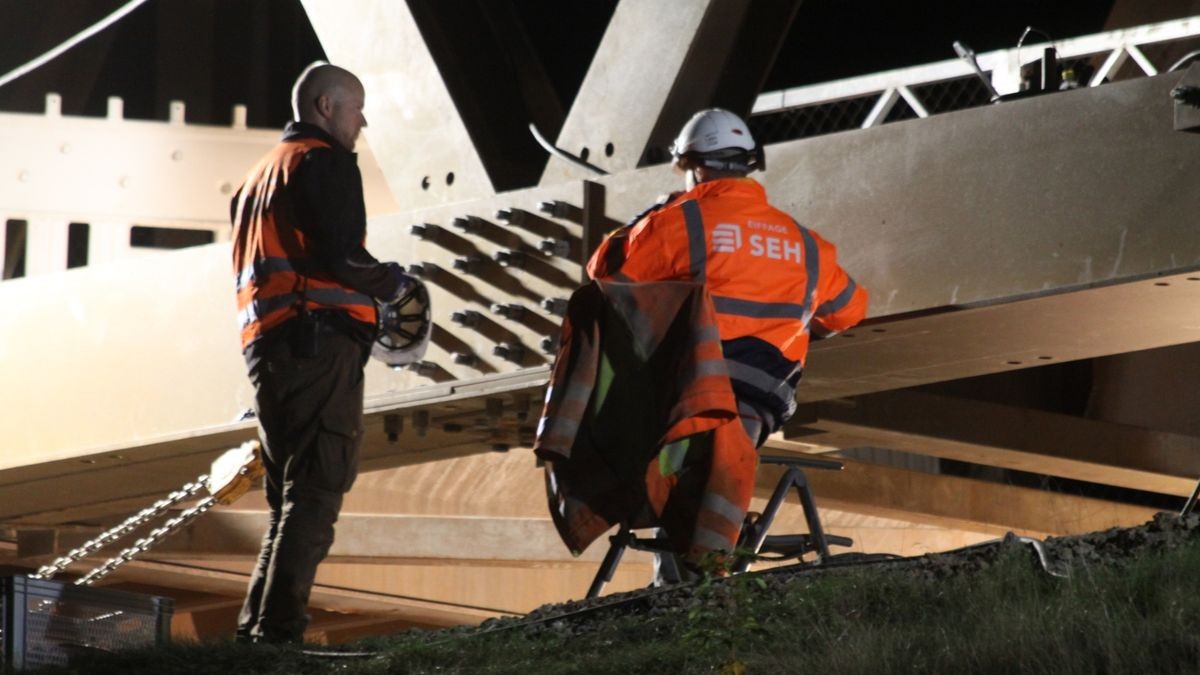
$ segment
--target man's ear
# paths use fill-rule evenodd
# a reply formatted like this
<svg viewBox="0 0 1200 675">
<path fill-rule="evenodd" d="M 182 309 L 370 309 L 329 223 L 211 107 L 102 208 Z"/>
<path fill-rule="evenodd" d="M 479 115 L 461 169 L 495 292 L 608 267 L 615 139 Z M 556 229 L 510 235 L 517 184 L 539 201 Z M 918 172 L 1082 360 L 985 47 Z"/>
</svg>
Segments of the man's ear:
<svg viewBox="0 0 1200 675">
<path fill-rule="evenodd" d="M 314 102 L 314 107 L 319 116 L 327 118 L 332 115 L 332 100 L 330 96 L 326 95 L 319 95 Z"/>
</svg>

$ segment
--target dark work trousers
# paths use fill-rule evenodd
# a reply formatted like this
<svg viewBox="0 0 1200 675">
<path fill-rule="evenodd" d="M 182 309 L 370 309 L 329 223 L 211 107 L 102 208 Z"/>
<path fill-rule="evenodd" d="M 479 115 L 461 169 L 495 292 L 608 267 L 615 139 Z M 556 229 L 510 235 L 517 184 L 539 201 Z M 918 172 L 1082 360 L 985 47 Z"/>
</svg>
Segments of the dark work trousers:
<svg viewBox="0 0 1200 675">
<path fill-rule="evenodd" d="M 288 340 L 286 324 L 252 345 L 245 351 L 250 378 L 256 389 L 257 411 L 264 451 L 266 497 L 270 508 L 268 527 L 239 618 L 237 632 L 239 639 L 252 638 L 267 642 L 300 642 L 309 619 L 306 609 L 316 570 L 334 541 L 334 527 L 344 496 L 355 480 L 362 433 L 363 369 L 368 351 L 359 342 L 329 326 L 320 330 L 315 358 L 300 357 Z"/>
</svg>

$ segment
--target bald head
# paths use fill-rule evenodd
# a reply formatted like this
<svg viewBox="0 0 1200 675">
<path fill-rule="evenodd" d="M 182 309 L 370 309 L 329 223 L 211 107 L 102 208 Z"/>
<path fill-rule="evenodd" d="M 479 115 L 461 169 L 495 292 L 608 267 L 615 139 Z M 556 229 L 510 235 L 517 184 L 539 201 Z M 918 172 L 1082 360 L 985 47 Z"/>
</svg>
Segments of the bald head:
<svg viewBox="0 0 1200 675">
<path fill-rule="evenodd" d="M 348 150 L 353 150 L 359 131 L 367 125 L 362 113 L 365 96 L 363 86 L 357 77 L 348 70 L 323 62 L 314 62 L 298 77 L 292 91 L 292 103 L 295 120 L 320 127 L 331 135 Z"/>
</svg>

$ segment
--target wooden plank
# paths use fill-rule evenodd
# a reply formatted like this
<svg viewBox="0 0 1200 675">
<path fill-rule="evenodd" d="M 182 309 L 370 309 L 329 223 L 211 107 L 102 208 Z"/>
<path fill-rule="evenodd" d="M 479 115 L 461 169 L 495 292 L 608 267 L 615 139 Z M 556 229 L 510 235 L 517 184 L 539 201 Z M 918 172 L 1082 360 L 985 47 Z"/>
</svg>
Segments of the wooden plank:
<svg viewBox="0 0 1200 675">
<path fill-rule="evenodd" d="M 1131 526 L 1149 521 L 1157 511 L 1151 508 L 955 477 L 899 469 L 839 458 L 847 467 L 842 472 L 810 470 L 806 473 L 819 506 L 961 530 L 1002 534 L 1009 530 L 1025 536 L 1043 537 L 1096 531 L 1118 526 Z M 761 497 L 768 496 L 785 470 L 773 464 L 760 467 L 756 483 L 756 494 Z"/>
<path fill-rule="evenodd" d="M 1048 412 L 910 391 L 895 391 L 815 404 L 804 412 L 819 419 L 787 427 L 784 436 L 801 442 L 839 448 L 870 446 L 1066 478 L 1180 496 L 1189 495 L 1200 472 L 1200 438 Z"/>
</svg>

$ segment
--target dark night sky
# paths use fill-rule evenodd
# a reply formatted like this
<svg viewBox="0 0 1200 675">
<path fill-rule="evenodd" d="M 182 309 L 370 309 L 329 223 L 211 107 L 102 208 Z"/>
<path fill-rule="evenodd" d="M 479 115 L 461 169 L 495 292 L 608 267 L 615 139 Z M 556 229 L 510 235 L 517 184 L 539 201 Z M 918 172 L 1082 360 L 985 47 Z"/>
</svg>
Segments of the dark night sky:
<svg viewBox="0 0 1200 675">
<path fill-rule="evenodd" d="M 958 39 L 980 52 L 1014 47 L 1024 28 L 1031 25 L 1059 39 L 1101 32 L 1113 2 L 1109 0 L 1003 0 L 996 2 L 971 2 L 963 0 L 900 2 L 893 0 L 810 0 L 803 3 L 764 91 L 768 91 L 955 58 L 951 44 Z M 1026 40 L 1030 43 L 1045 40 L 1035 35 Z"/>
<path fill-rule="evenodd" d="M 124 96 L 126 117 L 165 119 L 168 99 L 189 99 L 188 118 L 192 122 L 227 123 L 233 103 L 250 103 L 250 125 L 277 127 L 288 117 L 287 96 L 293 76 L 307 63 L 324 55 L 297 0 L 190 0 L 192 17 L 178 17 L 178 1 L 152 0 L 102 35 L 97 36 L 42 69 L 0 89 L 0 110 L 40 112 L 46 91 L 63 91 L 66 114 L 103 115 L 108 95 Z M 1102 31 L 1112 0 L 1009 0 L 988 3 L 942 0 L 903 3 L 892 0 L 809 0 L 804 3 L 764 89 L 770 90 L 952 58 L 951 42 L 959 38 L 980 52 L 1013 46 L 1027 24 L 1060 38 Z M 564 3 L 560 0 L 513 0 L 515 9 L 565 108 L 582 80 L 617 0 Z M 5 72 L 40 54 L 123 4 L 125 0 L 41 0 L 0 3 L 0 30 L 10 37 L 0 41 L 0 72 Z"/>
</svg>

